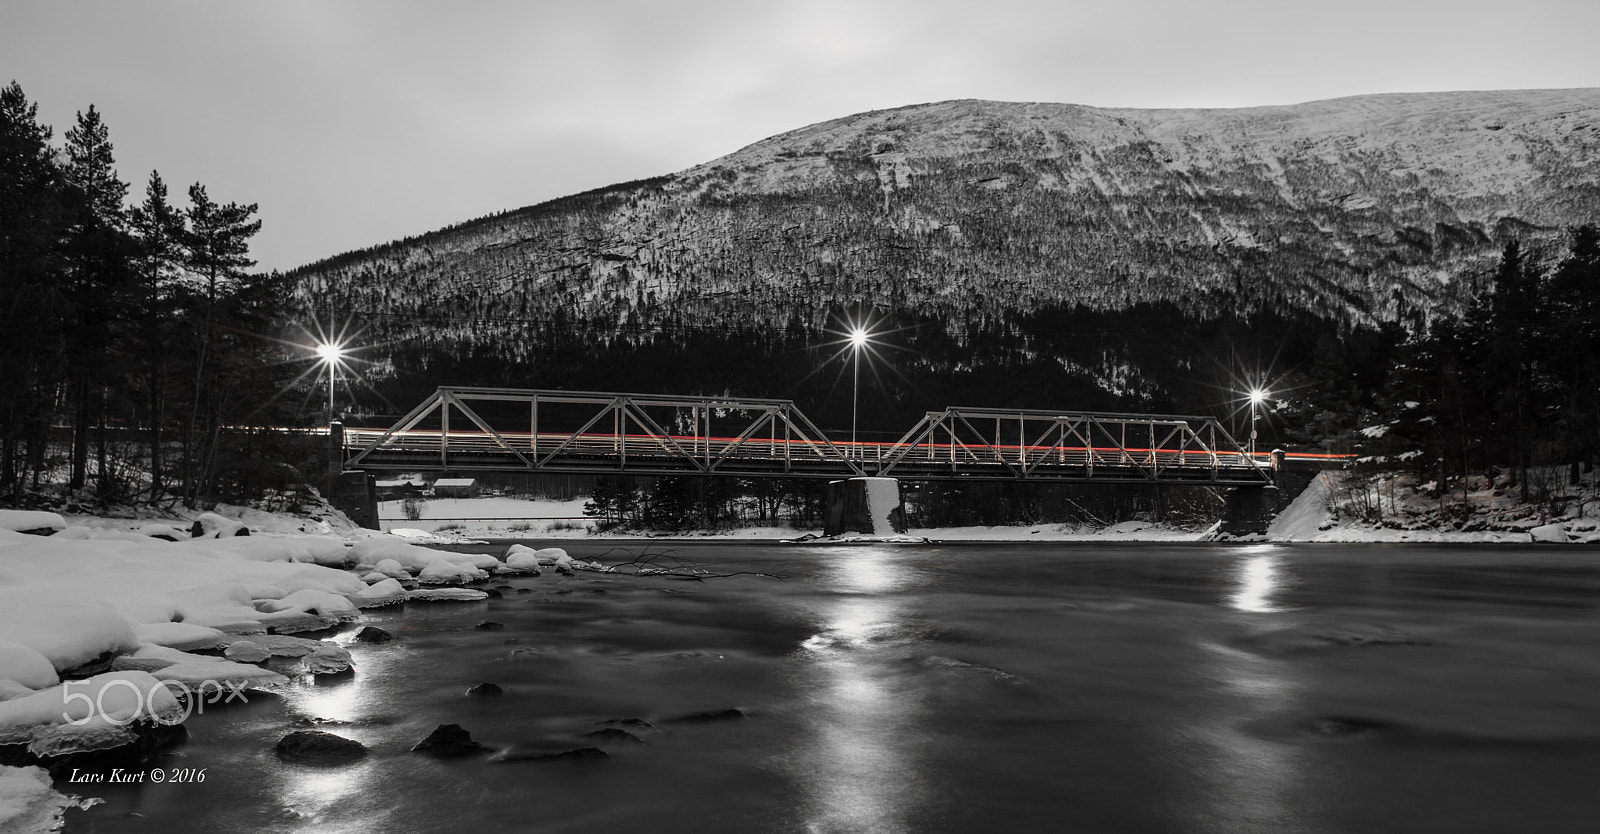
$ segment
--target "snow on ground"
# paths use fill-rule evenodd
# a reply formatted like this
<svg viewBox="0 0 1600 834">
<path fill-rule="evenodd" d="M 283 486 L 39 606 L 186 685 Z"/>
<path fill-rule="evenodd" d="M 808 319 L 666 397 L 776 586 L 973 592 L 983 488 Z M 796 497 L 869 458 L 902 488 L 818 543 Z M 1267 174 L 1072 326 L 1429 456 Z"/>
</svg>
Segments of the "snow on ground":
<svg viewBox="0 0 1600 834">
<path fill-rule="evenodd" d="M 387 530 L 398 528 L 435 532 L 460 525 L 463 534 L 475 537 L 581 537 L 589 534 L 597 520 L 582 514 L 587 498 L 564 500 L 540 498 L 485 497 L 481 498 L 427 498 L 418 500 L 420 519 L 406 519 L 403 500 L 379 502 L 378 512 L 382 529 Z"/>
<path fill-rule="evenodd" d="M 1386 505 L 1384 519 L 1377 524 L 1335 513 L 1336 499 L 1347 498 L 1350 491 L 1345 473 L 1331 471 L 1322 473 L 1268 528 L 1267 540 L 1288 542 L 1487 543 L 1600 543 L 1600 518 L 1569 515 L 1559 518 L 1545 518 L 1503 490 L 1480 480 L 1468 493 L 1475 514 L 1469 529 L 1447 529 L 1438 523 L 1437 499 L 1414 487 L 1407 478 L 1384 486 L 1388 497 L 1377 500 L 1380 506 Z M 1452 494 L 1447 500 L 1458 501 L 1460 494 Z"/>
<path fill-rule="evenodd" d="M 281 633 L 320 630 L 359 619 L 361 608 L 402 602 L 415 594 L 399 581 L 457 584 L 486 577 L 503 567 L 495 557 L 433 550 L 370 531 L 344 538 L 330 534 L 334 524 L 256 512 L 234 517 L 211 513 L 160 526 L 163 536 L 198 521 L 203 537 L 173 541 L 137 533 L 152 526 L 147 519 L 69 518 L 41 526 L 36 515 L 0 513 L 0 744 L 26 745 L 31 754 L 44 758 L 133 744 L 141 727 L 171 722 L 175 690 L 211 687 L 267 689 L 288 685 L 290 678 L 240 658 L 263 660 L 274 652 L 233 652 L 233 659 L 196 653 L 228 649 L 233 643 L 285 641 Z M 13 830 L 9 820 L 49 819 L 50 797 L 33 791 L 27 771 L 0 766 L 0 830 Z M 317 646 L 303 673 L 326 672 L 348 662 L 347 653 L 332 644 L 304 641 Z M 429 598 L 483 599 L 483 591 L 440 589 Z M 58 529 L 53 535 L 30 535 L 9 529 L 8 523 L 26 530 Z"/>
<path fill-rule="evenodd" d="M 609 539 L 701 538 L 764 541 L 789 541 L 820 538 L 821 529 L 774 525 L 711 530 L 669 531 L 631 530 L 594 533 L 593 519 L 532 521 L 528 519 L 581 515 L 584 500 L 560 501 L 545 499 L 480 498 L 427 500 L 422 519 L 385 521 L 389 532 L 417 544 L 445 543 L 515 538 L 544 539 L 603 537 Z M 1267 540 L 1317 542 L 1391 542 L 1530 543 L 1531 530 L 1547 521 L 1509 522 L 1504 528 L 1464 531 L 1440 529 L 1424 516 L 1428 503 L 1413 496 L 1407 508 L 1412 516 L 1392 518 L 1389 526 L 1368 524 L 1347 517 L 1334 519 L 1329 510 L 1327 496 L 1343 476 L 1330 471 L 1320 476 L 1269 528 Z M 914 540 L 944 541 L 1173 542 L 1210 540 L 1210 530 L 1134 519 L 1103 527 L 1057 523 L 1027 525 L 932 528 L 913 527 L 907 532 Z M 1541 532 L 1545 541 L 1600 542 L 1600 519 L 1550 519 L 1562 527 Z M 1474 505 L 1495 513 L 1509 513 L 1513 502 L 1486 489 L 1472 493 Z M 400 513 L 400 502 L 385 502 L 379 514 L 386 518 Z"/>
<path fill-rule="evenodd" d="M 1084 542 L 1113 541 L 1135 542 L 1146 541 L 1203 541 L 1207 531 L 1145 521 L 1126 521 L 1103 528 L 1065 524 L 1047 524 L 997 527 L 979 526 L 921 529 L 917 528 L 910 532 L 936 540 L 965 541 L 1039 541 Z"/>
<path fill-rule="evenodd" d="M 54 791 L 49 775 L 42 767 L 25 767 L 0 767 L 0 831 L 26 834 L 59 830 L 65 810 L 69 808 L 85 808 L 98 804 L 99 800 L 81 800 Z"/>
</svg>

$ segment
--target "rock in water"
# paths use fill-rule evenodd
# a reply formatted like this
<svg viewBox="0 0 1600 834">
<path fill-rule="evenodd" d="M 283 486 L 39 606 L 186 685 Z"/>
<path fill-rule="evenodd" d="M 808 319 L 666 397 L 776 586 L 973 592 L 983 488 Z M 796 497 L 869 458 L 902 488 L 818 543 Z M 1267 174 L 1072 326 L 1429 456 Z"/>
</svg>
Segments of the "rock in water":
<svg viewBox="0 0 1600 834">
<path fill-rule="evenodd" d="M 645 743 L 642 739 L 626 731 L 613 727 L 610 727 L 586 733 L 585 738 L 591 739 L 596 743 L 630 744 L 641 745 Z"/>
<path fill-rule="evenodd" d="M 347 650 L 335 644 L 326 642 L 301 660 L 306 672 L 313 675 L 335 675 L 350 672 L 353 660 Z"/>
<path fill-rule="evenodd" d="M 240 640 L 232 643 L 224 650 L 224 656 L 230 660 L 251 663 L 258 663 L 266 660 L 272 655 L 268 649 L 253 641 L 247 640 Z"/>
<path fill-rule="evenodd" d="M 490 682 L 484 682 L 470 688 L 466 694 L 470 697 L 498 697 L 505 694 L 505 690 L 497 684 Z"/>
<path fill-rule="evenodd" d="M 410 751 L 437 757 L 457 757 L 489 753 L 492 749 L 472 740 L 469 732 L 456 723 L 438 726 L 429 736 L 413 747 Z"/>
<path fill-rule="evenodd" d="M 393 641 L 395 639 L 393 635 L 385 630 L 374 626 L 365 626 L 358 631 L 354 636 L 355 641 L 366 643 L 381 643 Z"/>
<path fill-rule="evenodd" d="M 492 621 L 482 621 L 474 627 L 476 630 L 489 631 L 497 631 L 504 630 L 505 626 L 501 623 Z"/>
<path fill-rule="evenodd" d="M 318 765 L 331 765 L 351 762 L 367 755 L 367 748 L 359 742 L 322 731 L 296 731 L 282 738 L 274 749 L 280 758 L 298 763 Z"/>
</svg>

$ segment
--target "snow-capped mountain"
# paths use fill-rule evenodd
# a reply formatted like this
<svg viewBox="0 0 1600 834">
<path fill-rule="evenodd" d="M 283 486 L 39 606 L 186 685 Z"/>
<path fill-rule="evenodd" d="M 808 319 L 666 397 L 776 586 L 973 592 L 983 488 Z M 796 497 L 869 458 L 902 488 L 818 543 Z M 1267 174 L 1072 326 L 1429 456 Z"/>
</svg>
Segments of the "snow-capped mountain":
<svg viewBox="0 0 1600 834">
<path fill-rule="evenodd" d="M 842 308 L 877 307 L 938 324 L 954 340 L 1046 310 L 1126 311 L 1140 305 L 1169 304 L 1193 320 L 1267 310 L 1358 326 L 1459 305 L 1470 293 L 1461 280 L 1490 268 L 1507 239 L 1552 244 L 1568 226 L 1600 219 L 1600 89 L 1369 95 L 1289 106 L 1204 110 L 1103 109 L 1065 104 L 950 101 L 854 115 L 785 133 L 676 174 L 590 191 L 321 262 L 295 271 L 296 286 L 308 310 L 341 310 L 374 324 L 382 335 L 449 350 L 491 346 L 517 357 L 533 349 L 528 332 L 553 327 L 633 341 L 674 327 L 787 328 L 816 333 Z"/>
</svg>

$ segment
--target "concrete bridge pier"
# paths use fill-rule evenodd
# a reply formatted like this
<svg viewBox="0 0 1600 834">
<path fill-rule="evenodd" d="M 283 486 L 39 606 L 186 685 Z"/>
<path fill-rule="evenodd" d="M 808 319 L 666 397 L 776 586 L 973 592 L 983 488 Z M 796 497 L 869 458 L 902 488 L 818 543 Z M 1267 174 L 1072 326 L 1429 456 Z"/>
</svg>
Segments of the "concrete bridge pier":
<svg viewBox="0 0 1600 834">
<path fill-rule="evenodd" d="M 1234 487 L 1226 496 L 1219 531 L 1221 535 L 1232 537 L 1264 535 L 1276 517 L 1304 492 L 1317 475 L 1318 470 L 1280 469 L 1272 472 L 1272 484 L 1263 486 Z"/>
<path fill-rule="evenodd" d="M 360 527 L 375 530 L 380 528 L 374 478 L 364 471 L 344 469 L 344 454 L 345 434 L 342 422 L 334 419 L 329 426 L 328 463 L 325 497 L 332 506 L 345 514 L 349 519 Z"/>
<path fill-rule="evenodd" d="M 907 528 L 898 479 L 879 477 L 857 477 L 828 483 L 826 494 L 824 535 L 833 536 L 850 533 L 878 536 L 885 536 L 907 533 Z"/>
<path fill-rule="evenodd" d="M 357 470 L 346 470 L 330 477 L 330 488 L 326 497 L 331 505 L 342 512 L 359 527 L 376 530 L 380 527 L 374 478 L 366 472 Z"/>
</svg>

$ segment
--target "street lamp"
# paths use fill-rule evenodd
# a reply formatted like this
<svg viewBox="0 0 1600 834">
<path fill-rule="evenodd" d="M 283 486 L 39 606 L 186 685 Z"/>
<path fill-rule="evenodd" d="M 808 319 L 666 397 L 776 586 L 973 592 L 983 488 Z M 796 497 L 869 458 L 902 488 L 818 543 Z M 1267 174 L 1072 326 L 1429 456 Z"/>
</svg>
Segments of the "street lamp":
<svg viewBox="0 0 1600 834">
<path fill-rule="evenodd" d="M 1253 462 L 1256 456 L 1257 424 L 1259 417 L 1258 409 L 1265 401 L 1270 394 L 1265 390 L 1258 387 L 1251 389 L 1248 395 L 1251 409 L 1250 455 Z"/>
<path fill-rule="evenodd" d="M 852 448 L 856 450 L 857 417 L 859 394 L 859 372 L 861 351 L 868 345 L 870 334 L 864 329 L 858 326 L 850 331 L 848 339 L 853 355 L 854 372 L 853 377 L 852 422 L 851 442 Z"/>
<path fill-rule="evenodd" d="M 343 344 L 336 342 L 319 342 L 313 347 L 319 361 L 326 366 L 328 378 L 328 411 L 330 422 L 334 417 L 334 375 L 336 366 L 342 364 L 345 357 L 348 353 Z"/>
</svg>

